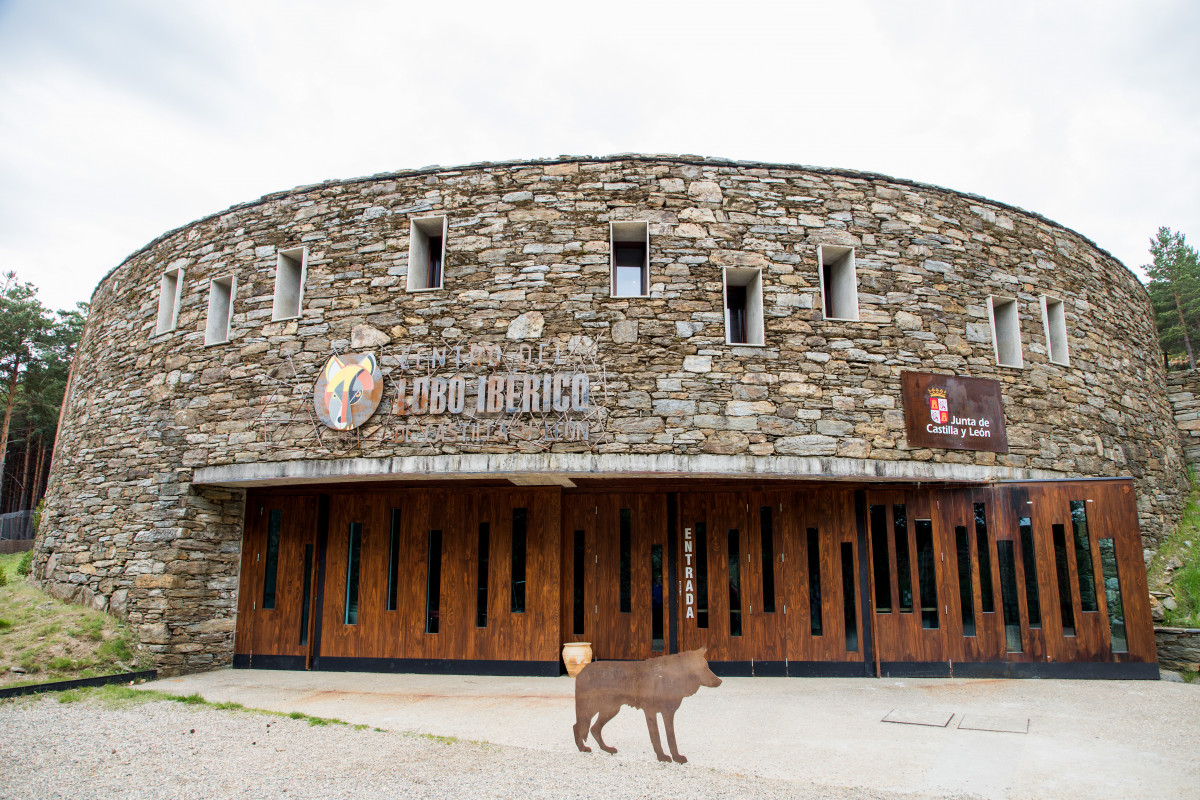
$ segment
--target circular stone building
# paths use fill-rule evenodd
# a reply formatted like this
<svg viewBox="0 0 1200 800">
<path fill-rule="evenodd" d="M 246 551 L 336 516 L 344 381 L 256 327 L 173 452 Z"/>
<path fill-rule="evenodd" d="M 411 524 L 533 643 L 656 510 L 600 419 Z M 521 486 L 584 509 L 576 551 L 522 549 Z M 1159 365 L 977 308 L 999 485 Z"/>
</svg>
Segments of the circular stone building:
<svg viewBox="0 0 1200 800">
<path fill-rule="evenodd" d="M 1085 237 L 1032 213 L 945 189 L 867 173 L 677 156 L 622 155 L 420 169 L 310 186 L 267 196 L 163 234 L 104 277 L 95 293 L 64 408 L 33 572 L 52 593 L 126 617 L 167 672 L 221 666 L 558 674 L 561 644 L 585 639 L 600 659 L 642 658 L 705 645 L 718 673 L 783 675 L 1157 675 L 1141 548 L 1176 521 L 1186 482 L 1147 294 L 1131 272 Z"/>
</svg>

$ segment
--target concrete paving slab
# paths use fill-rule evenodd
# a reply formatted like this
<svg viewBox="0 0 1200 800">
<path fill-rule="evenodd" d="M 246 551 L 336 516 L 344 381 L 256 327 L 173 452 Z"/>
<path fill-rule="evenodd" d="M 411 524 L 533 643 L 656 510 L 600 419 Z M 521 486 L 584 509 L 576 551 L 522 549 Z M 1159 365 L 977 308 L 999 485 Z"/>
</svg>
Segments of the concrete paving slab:
<svg viewBox="0 0 1200 800">
<path fill-rule="evenodd" d="M 954 712 L 923 709 L 893 709 L 883 718 L 883 722 L 901 724 L 920 725 L 934 727 L 947 727 L 954 716 Z"/>
<path fill-rule="evenodd" d="M 972 730 L 1028 734 L 1029 730 L 1029 718 L 1004 717 L 981 715 L 969 715 L 961 718 L 958 727 L 963 730 Z"/>
<path fill-rule="evenodd" d="M 1009 799 L 1050 797 L 1085 800 L 1100 798 L 1200 798 L 1200 686 L 1160 682 L 1021 680 L 725 678 L 722 686 L 685 699 L 676 717 L 679 750 L 691 760 L 679 769 L 710 769 L 830 786 Z M 222 670 L 163 679 L 144 686 L 180 695 L 198 693 L 210 701 L 233 701 L 257 708 L 338 718 L 357 724 L 557 752 L 573 752 L 573 679 L 241 670 Z M 1025 736 L 964 728 L 888 724 L 881 721 L 893 708 L 921 715 L 948 710 L 970 717 L 1030 720 Z M 577 756 L 642 762 L 655 760 L 642 713 L 626 707 L 605 729 L 606 741 L 620 750 L 614 757 L 598 751 Z"/>
</svg>

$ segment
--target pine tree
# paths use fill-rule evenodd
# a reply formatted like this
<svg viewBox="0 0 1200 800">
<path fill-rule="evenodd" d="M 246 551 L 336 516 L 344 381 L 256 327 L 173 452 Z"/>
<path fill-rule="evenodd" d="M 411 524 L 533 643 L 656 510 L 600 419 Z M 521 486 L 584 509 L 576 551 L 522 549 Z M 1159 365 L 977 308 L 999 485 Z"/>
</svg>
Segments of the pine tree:
<svg viewBox="0 0 1200 800">
<path fill-rule="evenodd" d="M 3 283 L 0 287 L 0 390 L 5 393 L 3 421 L 0 425 L 0 508 L 3 507 L 3 479 L 11 424 L 18 391 L 18 381 L 24 369 L 38 357 L 40 348 L 44 345 L 50 322 L 45 308 L 36 297 L 36 288 L 31 284 L 17 281 L 15 273 L 9 272 L 3 276 Z"/>
<path fill-rule="evenodd" d="M 1160 227 L 1155 237 L 1150 240 L 1150 251 L 1154 259 L 1153 263 L 1145 266 L 1150 278 L 1149 292 L 1153 304 L 1161 346 L 1167 358 L 1185 356 L 1190 369 L 1196 369 L 1193 341 L 1200 339 L 1200 265 L 1195 249 L 1188 245 L 1182 232 L 1172 232 L 1168 227 Z"/>
</svg>

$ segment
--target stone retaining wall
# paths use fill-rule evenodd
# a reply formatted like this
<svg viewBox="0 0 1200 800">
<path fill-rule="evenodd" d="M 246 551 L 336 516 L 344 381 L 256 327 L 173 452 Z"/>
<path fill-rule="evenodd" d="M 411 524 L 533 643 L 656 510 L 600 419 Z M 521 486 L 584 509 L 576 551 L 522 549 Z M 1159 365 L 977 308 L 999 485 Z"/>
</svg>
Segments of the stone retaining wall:
<svg viewBox="0 0 1200 800">
<path fill-rule="evenodd" d="M 244 493 L 193 483 L 195 474 L 284 465 L 403 464 L 439 472 L 479 456 L 514 458 L 532 472 L 550 471 L 552 462 L 653 464 L 658 457 L 684 474 L 702 458 L 729 459 L 744 475 L 777 475 L 803 464 L 804 477 L 975 480 L 1133 476 L 1141 526 L 1148 544 L 1175 524 L 1186 483 L 1178 431 L 1172 421 L 1148 295 L 1132 273 L 1089 240 L 1040 216 L 972 195 L 867 173 L 671 156 L 622 156 L 425 169 L 303 187 L 266 196 L 166 233 L 116 267 L 97 287 L 65 404 L 34 571 L 52 593 L 128 616 L 167 672 L 228 661 L 232 646 Z M 605 371 L 594 435 L 588 442 L 417 442 L 398 439 L 384 410 L 356 434 L 321 432 L 310 412 L 313 381 L 331 351 L 365 346 L 380 352 L 384 369 L 394 369 L 405 349 L 463 343 L 582 351 Z M 899 374 L 910 369 L 993 379 L 1002 385 L 1009 450 L 1001 454 L 911 447 L 905 438 Z M 761 269 L 765 343 L 758 348 L 725 344 L 722 268 Z M 609 222 L 632 220 L 649 223 L 649 297 L 611 296 Z M 431 214 L 448 216 L 444 289 L 406 292 L 410 219 Z M 822 244 L 855 248 L 859 320 L 824 319 L 816 254 Z M 308 253 L 301 318 L 271 321 L 277 255 L 302 246 Z M 1024 367 L 997 366 L 989 327 L 988 295 L 1017 299 Z M 237 286 L 228 344 L 204 345 L 210 281 L 233 276 Z M 1050 362 L 1039 302 L 1044 294 L 1064 301 L 1070 365 Z M 176 330 L 156 336 L 161 277 L 168 268 L 185 271 Z"/>
<path fill-rule="evenodd" d="M 1164 627 L 1155 627 L 1155 637 L 1160 667 L 1174 671 L 1195 673 L 1200 670 L 1200 629 L 1191 629 Z"/>
<path fill-rule="evenodd" d="M 1200 371 L 1187 370 L 1167 372 L 1168 397 L 1172 405 L 1175 422 L 1180 432 L 1184 454 L 1188 464 L 1195 466 L 1200 463 Z"/>
</svg>

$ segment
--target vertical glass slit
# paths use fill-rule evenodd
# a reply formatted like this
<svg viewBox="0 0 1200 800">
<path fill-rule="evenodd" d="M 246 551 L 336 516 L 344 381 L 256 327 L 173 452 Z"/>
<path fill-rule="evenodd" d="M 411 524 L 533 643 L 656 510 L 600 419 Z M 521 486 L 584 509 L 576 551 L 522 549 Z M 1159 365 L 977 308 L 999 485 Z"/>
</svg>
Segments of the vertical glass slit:
<svg viewBox="0 0 1200 800">
<path fill-rule="evenodd" d="M 573 634 L 582 636 L 585 632 L 585 569 L 586 557 L 585 534 L 584 530 L 575 530 L 573 545 L 574 550 L 573 587 Z"/>
<path fill-rule="evenodd" d="M 631 509 L 621 508 L 619 515 L 619 591 L 620 613 L 631 613 L 632 593 L 632 550 Z"/>
<path fill-rule="evenodd" d="M 1019 521 L 1022 557 L 1025 577 L 1025 587 L 1029 624 L 1030 628 L 1041 628 L 1040 603 L 1031 517 L 1022 517 Z"/>
<path fill-rule="evenodd" d="M 305 547 L 304 566 L 304 577 L 301 610 L 300 639 L 300 646 L 306 646 L 308 642 L 308 635 L 310 608 L 312 601 L 311 593 L 312 587 L 313 545 L 308 543 Z"/>
<path fill-rule="evenodd" d="M 428 534 L 427 587 L 426 621 L 425 632 L 429 634 L 435 634 L 439 632 L 440 611 L 440 582 L 442 547 L 442 530 L 430 530 Z"/>
<path fill-rule="evenodd" d="M 855 591 L 854 574 L 854 559 L 852 543 L 843 542 L 840 549 L 841 554 L 842 592 L 843 596 L 845 643 L 847 652 L 858 652 L 858 639 L 856 609 L 857 604 Z"/>
<path fill-rule="evenodd" d="M 1118 572 L 1115 544 L 1113 538 L 1100 538 L 1098 542 L 1100 554 L 1106 602 L 1110 627 L 1112 653 L 1123 653 L 1128 651 L 1121 587 Z"/>
<path fill-rule="evenodd" d="M 276 509 L 270 511 L 269 517 L 262 604 L 262 609 L 274 609 L 276 605 L 276 597 L 277 575 L 281 530 L 282 510 Z"/>
<path fill-rule="evenodd" d="M 737 529 L 728 529 L 728 564 L 730 636 L 742 636 L 742 618 L 740 592 L 740 566 L 739 533 Z"/>
<path fill-rule="evenodd" d="M 820 545 L 818 532 L 817 528 L 807 528 L 806 536 L 809 588 L 810 631 L 813 636 L 823 635 L 822 603 L 820 560 Z"/>
<path fill-rule="evenodd" d="M 935 629 L 939 627 L 938 601 L 936 571 L 938 557 L 934 550 L 932 527 L 932 521 L 928 519 L 919 519 L 914 521 L 918 567 L 918 574 L 922 628 Z"/>
<path fill-rule="evenodd" d="M 1077 574 L 1081 603 L 1081 611 L 1086 612 L 1097 612 L 1098 608 L 1093 562 L 1089 538 L 1085 501 L 1070 501 L 1070 507 L 1073 527 Z"/>
<path fill-rule="evenodd" d="M 362 523 L 353 522 L 349 524 L 347 550 L 347 570 L 344 621 L 345 624 L 357 624 L 358 618 L 359 584 L 360 565 L 362 534 Z"/>
<path fill-rule="evenodd" d="M 908 531 L 906 509 L 903 504 L 895 504 L 893 510 L 893 523 L 895 536 L 896 568 L 898 591 L 899 597 L 898 602 L 900 613 L 913 613 L 913 596 Z"/>
<path fill-rule="evenodd" d="M 696 550 L 695 558 L 696 570 L 696 603 L 697 627 L 703 629 L 709 628 L 707 538 L 705 522 L 699 522 L 695 524 Z"/>
<path fill-rule="evenodd" d="M 1007 652 L 1023 652 L 1021 632 L 1018 595 L 1013 544 L 1011 540 L 997 540 L 997 551 L 1001 588 L 1002 610 L 1005 628 Z"/>
<path fill-rule="evenodd" d="M 510 609 L 511 613 L 524 613 L 526 605 L 526 554 L 527 532 L 527 508 L 514 508 L 512 512 L 511 557 L 511 586 Z"/>
<path fill-rule="evenodd" d="M 478 556 L 477 577 L 476 615 L 476 627 L 483 628 L 487 627 L 490 542 L 490 522 L 480 522 L 478 532 L 478 541 L 477 552 Z"/>
<path fill-rule="evenodd" d="M 955 526 L 956 558 L 960 595 L 963 636 L 976 637 L 976 628 L 974 610 L 970 555 L 970 544 L 966 526 Z"/>
<path fill-rule="evenodd" d="M 397 610 L 397 599 L 399 578 L 400 556 L 400 542 L 401 524 L 400 509 L 393 508 L 391 514 L 391 518 L 387 596 L 387 611 Z"/>
<path fill-rule="evenodd" d="M 662 548 L 661 544 L 653 544 L 651 548 L 651 595 L 652 617 L 652 652 L 662 652 L 664 648 L 663 603 L 663 579 Z"/>
<path fill-rule="evenodd" d="M 1070 585 L 1070 572 L 1066 546 L 1065 527 L 1061 524 L 1052 524 L 1052 531 L 1056 568 L 1056 578 L 1058 587 L 1063 636 L 1076 636 L 1075 628 L 1073 606 Z"/>
<path fill-rule="evenodd" d="M 761 506 L 760 511 L 760 522 L 763 599 L 763 613 L 771 613 L 775 612 L 775 579 L 773 541 L 773 523 L 771 506 Z"/>
<path fill-rule="evenodd" d="M 874 587 L 875 609 L 877 613 L 892 613 L 891 584 L 891 558 L 886 523 L 886 505 L 870 505 L 869 513 Z"/>
<path fill-rule="evenodd" d="M 981 613 L 995 613 L 993 580 L 990 556 L 991 552 L 987 529 L 986 508 L 984 503 L 974 503 L 974 511 L 981 596 Z"/>
</svg>

